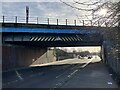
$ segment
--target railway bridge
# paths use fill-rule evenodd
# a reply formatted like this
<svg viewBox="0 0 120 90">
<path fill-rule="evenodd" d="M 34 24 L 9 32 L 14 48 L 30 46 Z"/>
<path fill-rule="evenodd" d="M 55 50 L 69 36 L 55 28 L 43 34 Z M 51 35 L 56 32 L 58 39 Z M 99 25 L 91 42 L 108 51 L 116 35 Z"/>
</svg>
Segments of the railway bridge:
<svg viewBox="0 0 120 90">
<path fill-rule="evenodd" d="M 111 28 L 107 27 L 93 26 L 84 26 L 60 25 L 40 24 L 19 23 L 4 23 L 6 22 L 0 24 L 3 26 L 0 29 L 0 34 L 2 38 L 2 65 L 3 71 L 11 70 L 14 69 L 18 68 L 29 67 L 30 65 L 41 64 L 45 63 L 52 62 L 56 61 L 56 57 L 54 53 L 54 49 L 52 50 L 48 47 L 66 47 L 85 46 L 100 46 L 101 48 L 101 58 L 103 61 L 103 63 L 107 64 L 117 77 L 118 79 L 120 76 L 120 62 L 118 53 L 119 51 L 119 47 L 118 43 L 116 47 L 114 46 L 115 42 L 113 41 L 111 41 L 111 36 L 109 36 L 111 32 L 109 31 L 115 31 L 113 35 L 115 35 L 118 31 L 118 27 Z"/>
</svg>

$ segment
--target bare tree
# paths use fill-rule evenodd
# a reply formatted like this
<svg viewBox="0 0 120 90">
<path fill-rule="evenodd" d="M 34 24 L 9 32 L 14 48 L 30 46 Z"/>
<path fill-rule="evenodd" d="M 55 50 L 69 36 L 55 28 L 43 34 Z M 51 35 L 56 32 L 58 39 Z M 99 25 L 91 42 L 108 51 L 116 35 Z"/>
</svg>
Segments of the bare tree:
<svg viewBox="0 0 120 90">
<path fill-rule="evenodd" d="M 110 1 L 102 2 L 102 0 L 100 0 L 95 2 L 89 3 L 91 2 L 84 2 L 72 0 L 74 1 L 70 3 L 66 2 L 62 1 L 64 0 L 60 0 L 61 2 L 70 7 L 80 11 L 89 12 L 91 13 L 92 19 L 94 21 L 93 25 L 95 25 L 99 23 L 100 26 L 105 26 L 110 27 L 119 26 L 120 24 L 120 1 L 118 2 L 112 2 Z M 88 8 L 83 8 L 83 7 L 87 7 Z M 86 14 L 85 16 L 88 18 Z"/>
<path fill-rule="evenodd" d="M 103 15 L 95 17 L 94 16 L 94 20 L 99 20 L 102 27 L 102 25 L 105 25 L 109 27 L 117 26 L 120 24 L 118 24 L 120 21 L 120 17 L 119 19 L 120 13 L 120 2 L 113 2 L 115 3 L 111 2 L 108 1 L 104 3 L 95 9 L 94 9 L 93 13 L 95 14 L 95 13 L 100 11 L 101 10 L 105 10 L 106 8 L 106 12 L 102 12 L 107 14 Z"/>
</svg>

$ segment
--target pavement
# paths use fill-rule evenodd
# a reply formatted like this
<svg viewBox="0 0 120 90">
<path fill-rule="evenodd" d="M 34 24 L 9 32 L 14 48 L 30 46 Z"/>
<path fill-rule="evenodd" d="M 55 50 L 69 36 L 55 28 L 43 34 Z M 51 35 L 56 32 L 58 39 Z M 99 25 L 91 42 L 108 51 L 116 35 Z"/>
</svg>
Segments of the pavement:
<svg viewBox="0 0 120 90">
<path fill-rule="evenodd" d="M 114 80 L 112 78 L 112 74 L 108 72 L 108 68 L 102 63 L 101 64 L 100 59 L 96 58 L 89 59 L 85 58 L 86 59 L 81 59 L 73 58 L 75 59 L 70 59 L 51 63 L 42 65 L 37 65 L 29 67 L 29 68 L 17 70 L 7 72 L 3 72 L 3 79 L 2 77 L 3 88 L 52 88 L 50 89 L 55 88 L 118 88 L 118 86 Z"/>
<path fill-rule="evenodd" d="M 100 57 L 94 56 L 96 57 L 94 57 L 90 59 L 87 58 L 89 57 L 85 57 L 82 59 L 75 58 L 71 59 L 67 59 L 59 61 L 49 62 L 51 63 L 40 64 L 32 65 L 29 67 L 39 66 L 43 66 L 54 65 L 58 65 L 71 64 L 78 64 L 87 63 L 91 63 L 100 62 L 101 61 Z"/>
</svg>

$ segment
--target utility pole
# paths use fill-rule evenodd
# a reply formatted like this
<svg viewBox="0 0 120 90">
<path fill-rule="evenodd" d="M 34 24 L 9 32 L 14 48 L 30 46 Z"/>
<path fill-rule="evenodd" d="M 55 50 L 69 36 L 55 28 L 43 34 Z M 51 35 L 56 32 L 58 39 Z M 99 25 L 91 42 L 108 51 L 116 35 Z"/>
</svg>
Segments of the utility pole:
<svg viewBox="0 0 120 90">
<path fill-rule="evenodd" d="M 30 7 L 26 6 L 26 23 L 28 23 L 29 17 L 29 8 Z"/>
</svg>

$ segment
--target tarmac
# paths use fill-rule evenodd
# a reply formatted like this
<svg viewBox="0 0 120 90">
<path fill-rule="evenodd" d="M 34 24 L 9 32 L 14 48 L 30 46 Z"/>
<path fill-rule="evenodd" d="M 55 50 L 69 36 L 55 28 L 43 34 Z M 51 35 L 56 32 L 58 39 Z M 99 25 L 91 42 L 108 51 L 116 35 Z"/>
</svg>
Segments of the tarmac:
<svg viewBox="0 0 120 90">
<path fill-rule="evenodd" d="M 113 74 L 108 71 L 108 67 L 104 64 L 99 61 L 98 58 L 89 59 L 85 58 L 86 59 L 81 59 L 73 58 L 75 59 L 70 59 L 51 63 L 42 65 L 38 65 L 29 67 L 30 68 L 16 70 L 7 72 L 3 72 L 3 79 L 2 84 L 3 82 L 3 88 L 48 88 L 52 89 L 57 88 L 118 88 L 118 87 L 117 83 L 113 80 L 112 75 Z"/>
</svg>

